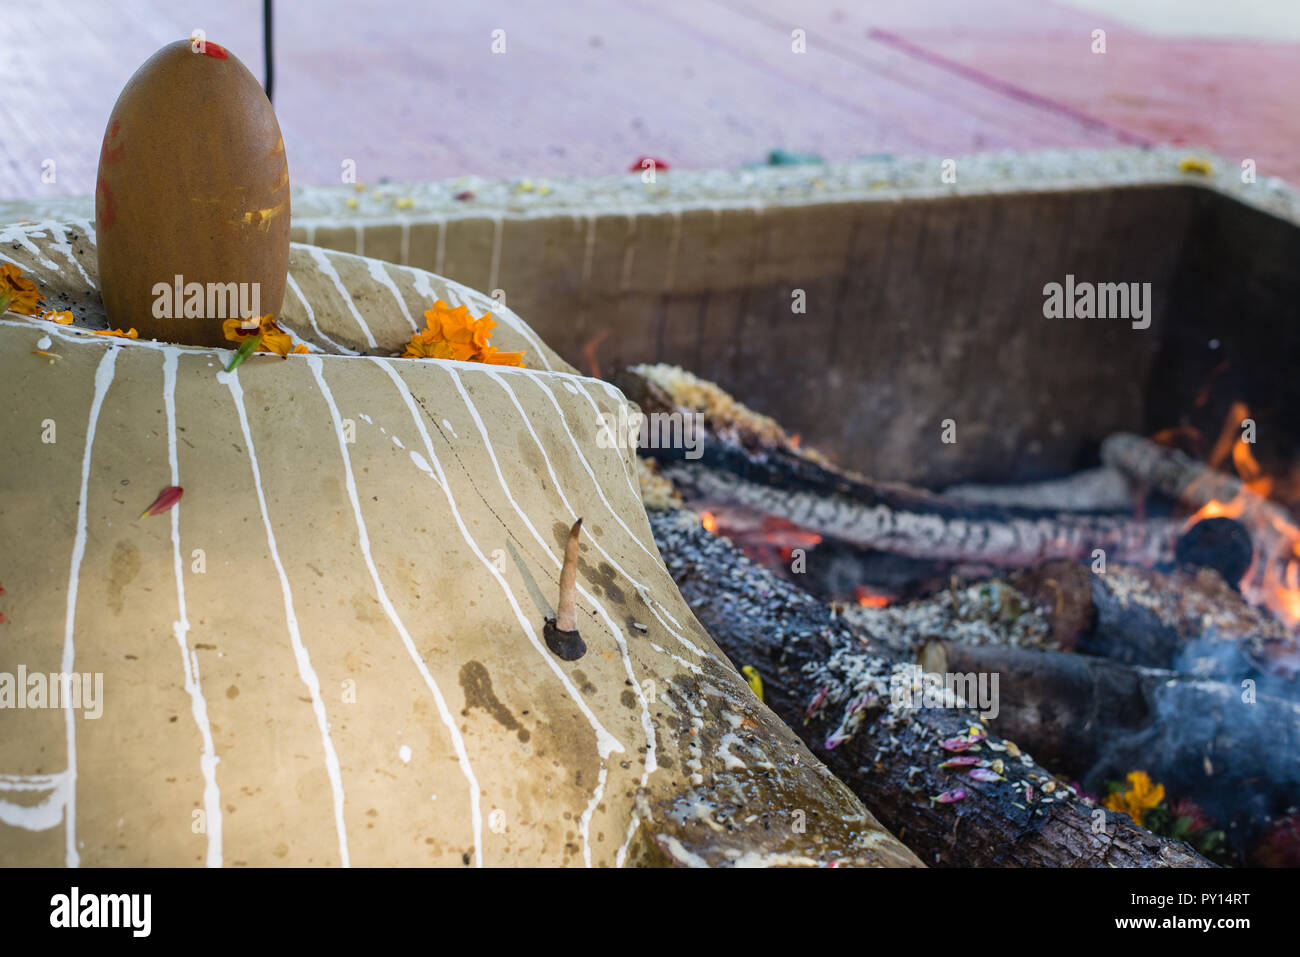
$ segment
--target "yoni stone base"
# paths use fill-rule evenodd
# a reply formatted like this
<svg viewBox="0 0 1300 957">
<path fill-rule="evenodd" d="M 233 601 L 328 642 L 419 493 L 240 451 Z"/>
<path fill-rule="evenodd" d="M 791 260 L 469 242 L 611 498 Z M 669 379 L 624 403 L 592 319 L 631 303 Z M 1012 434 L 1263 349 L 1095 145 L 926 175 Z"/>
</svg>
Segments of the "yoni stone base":
<svg viewBox="0 0 1300 957">
<path fill-rule="evenodd" d="M 9 228 L 3 255 L 40 281 L 45 298 L 78 314 L 74 327 L 9 315 L 0 321 L 0 416 L 7 441 L 0 474 L 6 493 L 0 512 L 0 675 L 83 674 L 96 703 L 23 699 L 0 708 L 0 865 L 521 865 L 918 863 L 759 701 L 696 622 L 658 558 L 639 499 L 631 450 L 599 447 L 598 413 L 615 414 L 624 397 L 608 384 L 576 375 L 519 320 L 480 295 L 429 274 L 297 245 L 283 321 L 316 351 L 286 359 L 257 355 L 226 375 L 232 352 L 89 335 L 98 324 L 93 238 L 83 223 Z M 528 351 L 529 370 L 394 357 L 425 306 L 439 296 L 490 308 L 501 322 L 493 344 Z M 577 516 L 584 518 L 578 623 L 588 651 L 570 663 L 547 651 L 541 635 L 557 593 L 564 534 Z M 165 486 L 183 486 L 181 504 L 160 516 L 139 517 Z"/>
</svg>

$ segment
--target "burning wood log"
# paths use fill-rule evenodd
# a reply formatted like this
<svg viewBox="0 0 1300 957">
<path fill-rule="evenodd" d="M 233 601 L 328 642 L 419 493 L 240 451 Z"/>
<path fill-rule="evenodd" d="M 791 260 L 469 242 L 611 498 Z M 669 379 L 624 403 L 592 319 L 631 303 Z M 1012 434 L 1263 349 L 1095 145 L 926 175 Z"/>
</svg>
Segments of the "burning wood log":
<svg viewBox="0 0 1300 957">
<path fill-rule="evenodd" d="M 1158 668 L 1202 678 L 1237 681 L 1247 678 L 1273 684 L 1277 693 L 1290 697 L 1294 690 L 1292 682 L 1300 665 L 1300 653 L 1295 636 L 1265 611 L 1250 605 L 1212 569 L 1174 569 L 1167 572 L 1116 563 L 1095 574 L 1083 564 L 1062 560 L 995 579 L 958 584 L 915 601 L 876 608 L 849 605 L 842 615 L 870 640 L 905 659 L 915 658 L 924 644 L 936 636 L 961 645 L 994 645 L 1080 652 L 1126 664 Z"/>
<path fill-rule="evenodd" d="M 1168 572 L 1114 563 L 1102 574 L 1092 574 L 1090 598 L 1094 613 L 1093 625 L 1078 636 L 1077 651 L 1126 663 L 1224 679 L 1259 678 L 1264 675 L 1293 680 L 1300 671 L 1300 651 L 1294 634 L 1266 611 L 1251 605 L 1212 568 L 1175 568 Z"/>
<path fill-rule="evenodd" d="M 1233 517 L 1244 526 L 1254 544 L 1255 562 L 1241 585 L 1243 593 L 1254 602 L 1266 605 L 1286 622 L 1300 622 L 1300 530 L 1284 508 L 1255 493 L 1240 480 L 1196 460 L 1177 449 L 1168 448 L 1132 434 L 1120 433 L 1106 438 L 1100 451 L 1104 462 L 1124 471 L 1137 482 L 1162 493 L 1196 512 L 1193 518 Z"/>
<path fill-rule="evenodd" d="M 999 674 L 999 712 L 988 720 L 991 728 L 1031 750 L 1043 763 L 1099 792 L 1107 780 L 1122 780 L 1128 770 L 1143 768 L 1181 798 L 1194 802 L 1224 828 L 1235 851 L 1245 856 L 1269 821 L 1284 816 L 1300 784 L 1300 769 L 1277 758 L 1288 742 L 1300 741 L 1300 704 L 1229 684 L 1064 652 L 990 645 L 973 646 L 944 641 L 928 653 L 944 672 Z"/>
<path fill-rule="evenodd" d="M 677 381 L 660 367 L 640 367 L 617 376 L 618 385 L 649 414 L 702 415 L 707 438 L 692 448 L 700 454 L 691 460 L 688 449 L 656 446 L 654 453 L 663 472 L 693 503 L 710 502 L 739 505 L 852 544 L 915 558 L 983 562 L 1003 567 L 1020 567 L 1059 557 L 1081 558 L 1102 547 L 1110 558 L 1150 564 L 1171 558 L 1179 528 L 1161 519 L 1139 522 L 1115 516 L 1023 511 L 952 499 L 903 485 L 878 482 L 840 469 L 802 449 L 773 422 L 739 405 L 715 385 L 691 378 L 673 393 L 661 383 Z"/>
<path fill-rule="evenodd" d="M 734 662 L 760 671 L 767 702 L 863 800 L 883 822 L 928 862 L 960 866 L 1208 866 L 1208 862 L 1185 846 L 1135 827 L 1127 817 L 1095 809 L 1011 743 L 988 733 L 983 723 L 966 707 L 914 708 L 893 692 L 910 686 L 911 663 L 863 642 L 833 610 L 750 562 L 725 540 L 705 532 L 689 512 L 651 512 L 655 541 L 689 605 Z"/>
<path fill-rule="evenodd" d="M 1108 437 L 1102 444 L 1101 456 L 1104 463 L 1120 470 L 1134 480 L 1190 507 L 1198 509 L 1215 500 L 1225 503 L 1235 500 L 1245 492 L 1253 497 L 1248 501 L 1251 508 L 1262 508 L 1262 515 L 1290 520 L 1283 509 L 1248 491 L 1240 479 L 1211 467 L 1182 451 L 1130 433 L 1118 433 Z"/>
</svg>

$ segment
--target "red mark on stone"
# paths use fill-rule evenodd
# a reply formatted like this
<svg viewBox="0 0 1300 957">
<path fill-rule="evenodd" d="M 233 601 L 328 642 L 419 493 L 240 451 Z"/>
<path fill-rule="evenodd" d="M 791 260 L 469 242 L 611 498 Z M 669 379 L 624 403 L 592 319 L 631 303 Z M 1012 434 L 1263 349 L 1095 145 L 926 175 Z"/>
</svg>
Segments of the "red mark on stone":
<svg viewBox="0 0 1300 957">
<path fill-rule="evenodd" d="M 202 52 L 206 55 L 218 59 L 228 59 L 229 55 L 227 50 L 221 46 L 212 42 L 208 41 L 203 44 Z"/>
<path fill-rule="evenodd" d="M 112 200 L 108 185 L 102 174 L 97 180 L 96 192 L 97 212 L 97 219 L 102 230 L 107 230 L 112 227 L 115 217 Z"/>
<path fill-rule="evenodd" d="M 646 169 L 653 169 L 666 171 L 670 169 L 669 164 L 662 160 L 651 156 L 640 156 L 629 168 L 629 172 L 641 172 Z"/>
<path fill-rule="evenodd" d="M 116 137 L 120 128 L 120 121 L 114 121 L 111 128 L 106 132 L 102 147 L 102 163 L 109 166 L 119 160 L 123 148 L 120 143 L 114 147 L 110 148 L 110 144 Z"/>
</svg>

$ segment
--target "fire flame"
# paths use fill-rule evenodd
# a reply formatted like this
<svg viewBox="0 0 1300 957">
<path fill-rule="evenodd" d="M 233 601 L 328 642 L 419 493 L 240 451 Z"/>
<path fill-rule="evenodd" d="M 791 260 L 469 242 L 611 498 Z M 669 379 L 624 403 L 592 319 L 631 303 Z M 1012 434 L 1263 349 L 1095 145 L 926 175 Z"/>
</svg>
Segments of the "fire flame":
<svg viewBox="0 0 1300 957">
<path fill-rule="evenodd" d="M 1239 434 L 1241 423 L 1251 415 L 1245 403 L 1233 402 L 1219 439 L 1206 464 L 1215 467 L 1230 456 L 1241 483 L 1241 489 L 1230 501 L 1212 499 L 1190 516 L 1185 529 L 1203 520 L 1218 517 L 1243 520 L 1251 534 L 1254 548 L 1251 565 L 1239 584 L 1243 595 L 1253 602 L 1267 607 L 1290 627 L 1300 627 L 1300 527 L 1283 517 L 1284 506 L 1270 502 L 1269 497 L 1275 490 L 1274 478 L 1266 475 L 1247 442 Z"/>
<path fill-rule="evenodd" d="M 717 525 L 716 516 L 711 512 L 706 511 L 701 513 L 700 517 L 703 528 L 710 533 L 716 533 Z"/>
</svg>

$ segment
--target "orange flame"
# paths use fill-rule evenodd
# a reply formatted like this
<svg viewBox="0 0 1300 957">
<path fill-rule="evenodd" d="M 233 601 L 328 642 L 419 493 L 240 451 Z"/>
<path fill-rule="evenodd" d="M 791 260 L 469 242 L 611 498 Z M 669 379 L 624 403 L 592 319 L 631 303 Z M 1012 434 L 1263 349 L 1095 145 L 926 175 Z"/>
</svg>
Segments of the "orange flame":
<svg viewBox="0 0 1300 957">
<path fill-rule="evenodd" d="M 1233 519 L 1240 518 L 1245 512 L 1245 502 L 1240 495 L 1229 502 L 1225 503 L 1214 498 L 1189 517 L 1184 529 L 1188 529 L 1204 519 L 1223 517 Z"/>
<path fill-rule="evenodd" d="M 1251 601 L 1265 606 L 1289 626 L 1300 626 L 1300 528 L 1285 519 L 1267 499 L 1274 489 L 1274 478 L 1265 475 L 1249 444 L 1239 434 L 1242 422 L 1251 415 L 1245 403 L 1234 402 L 1207 463 L 1213 469 L 1230 457 L 1242 484 L 1241 491 L 1227 502 L 1213 498 L 1188 518 L 1185 529 L 1205 519 L 1216 518 L 1243 519 L 1251 533 L 1254 549 L 1251 565 L 1239 584 L 1243 594 Z"/>
<path fill-rule="evenodd" d="M 711 512 L 705 511 L 700 516 L 702 525 L 705 530 L 711 533 L 716 533 L 717 523 L 715 515 Z"/>
</svg>

